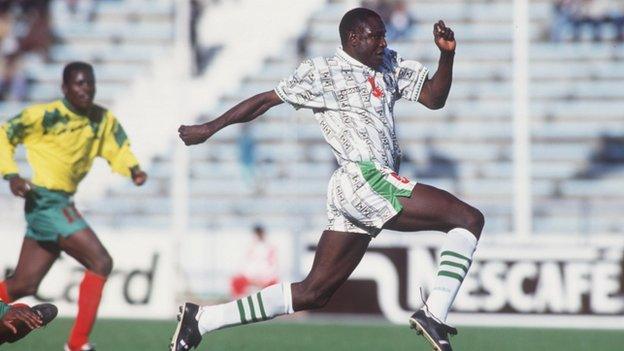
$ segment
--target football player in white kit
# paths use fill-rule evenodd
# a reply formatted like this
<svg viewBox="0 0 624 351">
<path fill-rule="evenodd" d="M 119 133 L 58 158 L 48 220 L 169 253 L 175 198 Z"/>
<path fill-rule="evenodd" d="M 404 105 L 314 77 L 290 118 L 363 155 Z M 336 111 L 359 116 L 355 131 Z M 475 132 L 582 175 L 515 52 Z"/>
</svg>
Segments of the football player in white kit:
<svg viewBox="0 0 624 351">
<path fill-rule="evenodd" d="M 433 288 L 423 308 L 413 314 L 409 322 L 437 351 L 450 350 L 449 334 L 456 334 L 456 330 L 445 323 L 448 312 L 470 265 L 485 221 L 482 213 L 445 191 L 407 179 L 398 174 L 401 154 L 397 140 L 393 108 L 398 99 L 417 101 L 431 109 L 438 109 L 444 106 L 451 87 L 453 62 L 456 44 L 453 31 L 440 21 L 434 25 L 433 36 L 440 53 L 437 72 L 430 78 L 426 68 L 416 61 L 404 60 L 395 52 L 387 48 L 384 23 L 376 12 L 363 8 L 356 8 L 347 12 L 340 21 L 339 30 L 342 45 L 333 56 L 312 58 L 303 62 L 290 77 L 280 82 L 275 89 L 254 96 L 240 103 L 216 119 L 201 125 L 179 127 L 180 138 L 188 145 L 203 143 L 216 132 L 230 124 L 252 121 L 272 107 L 285 102 L 296 108 L 311 109 L 340 166 L 330 178 L 327 200 L 328 224 L 319 241 L 311 270 L 306 278 L 300 282 L 275 284 L 247 297 L 221 305 L 201 306 L 187 302 L 181 309 L 180 319 L 171 343 L 171 350 L 188 350 L 197 346 L 205 333 L 222 328 L 266 320 L 285 314 L 323 307 L 358 265 L 370 242 L 382 229 L 408 232 L 434 230 L 446 233 L 441 251 L 440 264 Z"/>
</svg>

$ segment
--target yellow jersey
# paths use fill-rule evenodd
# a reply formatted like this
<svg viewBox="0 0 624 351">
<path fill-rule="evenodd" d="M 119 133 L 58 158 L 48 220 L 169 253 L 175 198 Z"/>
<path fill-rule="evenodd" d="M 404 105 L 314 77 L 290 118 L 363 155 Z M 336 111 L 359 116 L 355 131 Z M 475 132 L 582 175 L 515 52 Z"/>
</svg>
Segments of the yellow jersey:
<svg viewBox="0 0 624 351">
<path fill-rule="evenodd" d="M 19 144 L 23 144 L 27 152 L 27 160 L 33 171 L 32 183 L 37 186 L 74 194 L 78 185 L 91 168 L 95 157 L 100 156 L 107 160 L 113 171 L 125 176 L 130 176 L 132 168 L 138 166 L 138 161 L 130 149 L 130 145 L 125 131 L 111 112 L 95 104 L 87 116 L 75 111 L 67 100 L 63 99 L 49 103 L 34 105 L 26 109 L 0 126 L 0 172 L 4 178 L 20 172 L 14 158 L 15 147 Z"/>
</svg>

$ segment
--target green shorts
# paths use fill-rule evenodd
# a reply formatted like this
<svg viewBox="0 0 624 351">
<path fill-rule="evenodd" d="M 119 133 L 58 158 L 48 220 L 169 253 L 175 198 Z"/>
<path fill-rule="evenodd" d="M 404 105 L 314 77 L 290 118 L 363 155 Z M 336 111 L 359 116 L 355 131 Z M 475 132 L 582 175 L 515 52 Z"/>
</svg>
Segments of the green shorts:
<svg viewBox="0 0 624 351">
<path fill-rule="evenodd" d="M 10 307 L 9 305 L 1 301 L 0 302 L 0 319 L 9 311 Z"/>
<path fill-rule="evenodd" d="M 26 237 L 39 241 L 58 241 L 59 236 L 67 237 L 79 231 L 89 227 L 87 223 L 76 209 L 72 199 L 71 194 L 60 191 L 54 191 L 41 187 L 34 187 L 26 194 L 25 211 L 25 216 L 27 224 Z"/>
</svg>

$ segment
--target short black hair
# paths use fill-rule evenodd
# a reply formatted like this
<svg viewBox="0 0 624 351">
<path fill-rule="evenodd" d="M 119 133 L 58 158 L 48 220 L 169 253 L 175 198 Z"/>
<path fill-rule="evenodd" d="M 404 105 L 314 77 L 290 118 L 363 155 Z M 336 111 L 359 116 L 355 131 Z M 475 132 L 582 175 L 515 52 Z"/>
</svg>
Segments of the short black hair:
<svg viewBox="0 0 624 351">
<path fill-rule="evenodd" d="M 63 72 L 63 83 L 68 83 L 71 75 L 73 72 L 81 70 L 87 71 L 94 75 L 94 71 L 92 65 L 88 63 L 80 61 L 73 61 L 75 62 L 71 62 L 64 67 Z"/>
<path fill-rule="evenodd" d="M 364 21 L 371 17 L 375 17 L 381 19 L 380 15 L 371 9 L 360 7 L 348 11 L 342 18 L 339 25 L 339 31 L 341 42 L 344 47 L 347 42 L 348 38 L 348 33 L 353 31 L 357 29 Z"/>
</svg>

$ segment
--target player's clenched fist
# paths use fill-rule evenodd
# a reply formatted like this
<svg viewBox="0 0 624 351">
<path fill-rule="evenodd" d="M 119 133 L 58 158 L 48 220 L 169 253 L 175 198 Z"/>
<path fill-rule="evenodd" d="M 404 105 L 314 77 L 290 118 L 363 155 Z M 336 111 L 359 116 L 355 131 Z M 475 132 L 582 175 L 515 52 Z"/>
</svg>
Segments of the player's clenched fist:
<svg viewBox="0 0 624 351">
<path fill-rule="evenodd" d="M 22 178 L 19 176 L 15 176 L 11 178 L 10 179 L 9 184 L 11 192 L 16 196 L 21 197 L 25 197 L 27 192 L 31 190 L 31 188 L 30 184 L 26 179 Z"/>
<path fill-rule="evenodd" d="M 206 124 L 201 125 L 183 126 L 185 125 L 180 126 L 178 130 L 179 136 L 186 145 L 190 145 L 199 144 L 205 142 L 213 133 L 210 132 L 210 128 L 207 128 Z"/>
<path fill-rule="evenodd" d="M 433 30 L 434 40 L 436 44 L 441 51 L 451 52 L 455 50 L 456 46 L 456 42 L 454 38 L 454 33 L 450 28 L 445 26 L 445 23 L 440 19 L 434 26 Z"/>
</svg>

